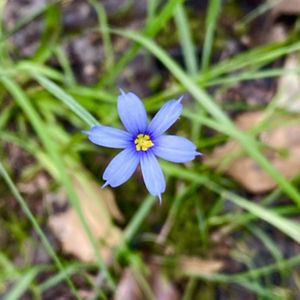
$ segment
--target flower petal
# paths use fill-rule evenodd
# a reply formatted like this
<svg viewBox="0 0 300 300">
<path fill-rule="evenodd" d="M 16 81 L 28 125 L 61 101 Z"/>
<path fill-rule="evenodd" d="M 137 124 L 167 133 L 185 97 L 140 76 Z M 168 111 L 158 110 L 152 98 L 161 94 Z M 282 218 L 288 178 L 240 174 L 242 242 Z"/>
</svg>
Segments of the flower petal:
<svg viewBox="0 0 300 300">
<path fill-rule="evenodd" d="M 144 133 L 147 127 L 147 115 L 144 106 L 142 102 L 135 94 L 131 93 L 126 93 L 121 90 L 121 94 L 118 98 L 118 112 L 121 120 L 126 129 L 133 134 L 136 135 L 140 133 Z"/>
<path fill-rule="evenodd" d="M 160 166 L 156 158 L 152 152 L 150 151 L 141 154 L 141 168 L 145 184 L 148 190 L 152 195 L 157 196 L 161 199 L 161 193 L 165 192 L 166 185 L 164 176 Z"/>
<path fill-rule="evenodd" d="M 192 142 L 185 138 L 179 136 L 167 135 L 162 135 L 154 140 L 154 146 L 152 150 L 155 155 L 165 160 L 177 163 L 187 162 L 192 160 L 198 155 L 202 154 L 196 151 L 196 146 Z"/>
<path fill-rule="evenodd" d="M 94 126 L 88 131 L 83 131 L 83 133 L 87 134 L 90 141 L 95 144 L 106 147 L 115 148 L 126 148 L 132 139 L 132 135 L 127 132 L 126 131 L 111 127 L 99 125 L 96 126 Z"/>
<path fill-rule="evenodd" d="M 120 185 L 128 180 L 132 175 L 136 169 L 138 165 L 139 161 L 139 157 L 136 152 L 133 148 L 127 148 L 121 152 L 113 158 L 105 170 L 103 175 L 103 179 L 106 180 L 105 186 L 109 185 L 115 187 Z"/>
<path fill-rule="evenodd" d="M 182 97 L 178 100 L 171 100 L 164 104 L 154 117 L 150 123 L 147 132 L 153 136 L 156 137 L 164 133 L 167 129 L 171 127 L 179 117 L 182 111 L 182 106 L 181 101 Z"/>
</svg>

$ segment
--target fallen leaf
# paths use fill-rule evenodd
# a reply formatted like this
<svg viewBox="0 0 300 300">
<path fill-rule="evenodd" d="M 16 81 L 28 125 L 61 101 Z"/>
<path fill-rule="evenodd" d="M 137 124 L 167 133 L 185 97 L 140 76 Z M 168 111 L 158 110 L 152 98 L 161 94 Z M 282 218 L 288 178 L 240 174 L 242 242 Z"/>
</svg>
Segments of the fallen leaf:
<svg viewBox="0 0 300 300">
<path fill-rule="evenodd" d="M 299 15 L 300 13 L 300 0 L 275 0 L 279 3 L 276 5 L 275 5 L 271 12 L 271 13 L 274 17 L 275 18 L 279 16 L 280 15 Z"/>
<path fill-rule="evenodd" d="M 116 300 L 138 300 L 143 299 L 143 295 L 133 274 L 133 273 L 130 268 L 127 268 L 124 272 L 122 277 L 118 285 L 113 299 Z"/>
<path fill-rule="evenodd" d="M 298 55 L 294 54 L 290 54 L 286 59 L 284 66 L 284 70 L 288 72 L 280 78 L 278 84 L 278 98 L 277 102 L 280 107 L 292 112 L 300 112 L 300 78 L 299 73 L 292 72 L 292 70 L 299 69 L 299 60 Z"/>
<path fill-rule="evenodd" d="M 262 132 L 259 136 L 259 140 L 270 147 L 264 153 L 273 166 L 277 168 L 284 177 L 291 178 L 298 174 L 300 170 L 300 131 L 299 116 L 290 118 L 278 116 L 269 121 L 269 129 Z M 250 157 L 246 156 L 240 145 L 233 140 L 229 140 L 226 144 L 215 148 L 212 154 L 206 157 L 205 162 L 209 165 L 225 172 L 239 182 L 249 191 L 255 193 L 263 193 L 274 189 L 277 185 L 271 177 L 257 164 L 255 160 Z M 248 130 L 258 124 L 264 116 L 262 112 L 255 112 L 251 113 L 246 113 L 239 116 L 235 123 L 240 128 L 244 130 Z M 279 124 L 286 124 L 280 127 Z M 284 151 L 285 155 L 280 154 Z"/>
<path fill-rule="evenodd" d="M 158 266 L 152 266 L 151 271 L 151 285 L 154 292 L 155 298 L 157 300 L 179 300 L 179 293 L 174 284 L 163 274 Z"/>
<path fill-rule="evenodd" d="M 209 259 L 203 259 L 196 257 L 192 257 L 184 256 L 179 258 L 178 264 L 178 268 L 182 274 L 187 275 L 195 275 L 200 273 L 203 274 L 210 274 L 215 273 L 221 271 L 224 266 L 224 262 L 219 260 Z"/>
<path fill-rule="evenodd" d="M 99 241 L 99 248 L 103 258 L 107 261 L 110 259 L 111 249 L 117 246 L 121 238 L 121 231 L 117 226 L 113 224 L 111 214 L 106 204 L 107 201 L 114 202 L 114 198 L 112 193 L 109 189 L 103 190 L 82 170 L 76 170 L 76 172 L 72 172 L 71 178 L 73 182 L 73 186 L 78 196 L 82 212 L 96 241 Z M 83 228 L 77 213 L 71 206 L 66 212 L 54 215 L 49 218 L 49 225 L 52 230 L 61 243 L 63 251 L 67 253 L 75 256 L 81 260 L 87 262 L 92 262 L 96 260 L 94 250 Z"/>
<path fill-rule="evenodd" d="M 269 43 L 273 43 L 284 42 L 288 38 L 290 30 L 292 19 L 289 23 L 287 20 L 289 19 L 282 19 L 279 17 L 290 16 L 295 16 L 299 15 L 300 11 L 300 0 L 273 0 L 271 1 L 266 1 L 268 8 L 263 14 L 259 13 L 254 19 L 250 25 L 250 35 L 243 38 L 248 46 L 251 45 L 251 46 L 264 45 Z"/>
<path fill-rule="evenodd" d="M 175 285 L 166 278 L 163 274 L 160 267 L 150 263 L 147 267 L 150 269 L 149 275 L 146 279 L 149 285 L 149 290 L 156 300 L 179 300 L 179 293 L 175 287 Z M 127 268 L 124 273 L 119 283 L 114 296 L 113 300 L 141 300 L 148 299 L 147 294 L 145 291 L 145 287 L 139 281 L 139 276 L 136 270 Z"/>
</svg>

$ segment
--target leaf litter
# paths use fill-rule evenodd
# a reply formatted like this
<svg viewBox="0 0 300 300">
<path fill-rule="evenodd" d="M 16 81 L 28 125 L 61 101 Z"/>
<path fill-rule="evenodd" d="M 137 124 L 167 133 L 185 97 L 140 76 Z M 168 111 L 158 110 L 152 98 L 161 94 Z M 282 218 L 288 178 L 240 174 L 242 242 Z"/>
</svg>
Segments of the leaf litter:
<svg viewBox="0 0 300 300">
<path fill-rule="evenodd" d="M 73 185 L 79 199 L 82 212 L 95 238 L 99 243 L 99 248 L 105 261 L 109 261 L 112 249 L 118 245 L 121 239 L 121 229 L 113 224 L 112 217 L 122 222 L 123 217 L 117 207 L 112 191 L 109 189 L 102 190 L 96 182 L 88 176 L 81 172 L 73 172 L 72 177 Z M 64 252 L 72 255 L 85 262 L 94 262 L 96 259 L 93 248 L 83 228 L 79 218 L 74 208 L 70 207 L 65 212 L 50 216 L 48 222 L 51 229 L 61 243 Z"/>
<path fill-rule="evenodd" d="M 265 155 L 276 168 L 287 178 L 291 179 L 299 173 L 300 169 L 300 132 L 299 115 L 289 116 L 273 116 L 268 122 L 268 129 L 264 130 L 258 134 L 259 141 L 265 145 Z M 215 148 L 211 155 L 208 155 L 205 160 L 207 164 L 224 172 L 233 178 L 242 185 L 249 191 L 253 193 L 264 193 L 273 189 L 277 186 L 273 179 L 257 164 L 255 160 L 245 154 L 237 142 L 233 140 L 229 140 L 228 142 Z M 238 116 L 235 122 L 236 126 L 244 130 L 248 130 L 252 129 L 260 123 L 264 117 L 264 112 L 258 111 L 254 112 L 244 113 Z M 271 128 L 271 124 L 276 128 Z"/>
</svg>

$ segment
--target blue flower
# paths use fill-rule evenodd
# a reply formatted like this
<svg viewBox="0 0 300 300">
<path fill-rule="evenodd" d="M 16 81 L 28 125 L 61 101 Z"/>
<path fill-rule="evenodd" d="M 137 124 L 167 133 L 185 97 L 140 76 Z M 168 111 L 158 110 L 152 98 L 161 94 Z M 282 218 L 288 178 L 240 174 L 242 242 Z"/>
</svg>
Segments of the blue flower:
<svg viewBox="0 0 300 300">
<path fill-rule="evenodd" d="M 171 100 L 164 104 L 154 117 L 150 123 L 147 122 L 147 115 L 142 101 L 133 93 L 126 93 L 121 90 L 117 104 L 119 116 L 123 124 L 127 131 L 102 125 L 93 126 L 89 131 L 84 131 L 88 136 L 89 140 L 93 143 L 101 146 L 120 149 L 124 149 L 117 155 L 111 161 L 104 172 L 103 179 L 106 181 L 103 187 L 110 185 L 114 187 L 121 185 L 129 179 L 140 163 L 143 178 L 146 186 L 149 192 L 161 200 L 161 194 L 165 191 L 166 185 L 163 173 L 156 157 L 177 163 L 187 162 L 193 160 L 196 156 L 202 154 L 196 151 L 196 147 L 192 142 L 185 138 L 172 135 L 164 135 L 165 131 L 171 127 L 179 117 L 182 111 L 181 97 L 179 100 Z"/>
</svg>

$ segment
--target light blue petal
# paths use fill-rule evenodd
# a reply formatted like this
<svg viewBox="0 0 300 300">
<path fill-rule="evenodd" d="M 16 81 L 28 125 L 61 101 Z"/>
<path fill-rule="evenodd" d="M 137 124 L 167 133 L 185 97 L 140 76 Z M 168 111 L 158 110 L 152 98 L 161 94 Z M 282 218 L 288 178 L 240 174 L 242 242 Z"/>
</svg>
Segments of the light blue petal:
<svg viewBox="0 0 300 300">
<path fill-rule="evenodd" d="M 141 154 L 141 169 L 143 176 L 145 184 L 148 190 L 152 195 L 157 196 L 161 199 L 161 193 L 165 192 L 166 185 L 164 176 L 160 166 L 156 158 L 152 152 L 150 151 Z"/>
<path fill-rule="evenodd" d="M 98 125 L 97 126 L 93 126 L 89 131 L 83 131 L 83 133 L 87 134 L 90 141 L 95 144 L 106 147 L 115 148 L 126 148 L 129 144 L 132 139 L 132 135 L 127 132 L 126 131 L 115 128 L 110 127 L 106 126 Z"/>
<path fill-rule="evenodd" d="M 196 146 L 192 142 L 185 138 L 179 136 L 167 135 L 162 135 L 154 140 L 154 146 L 152 149 L 153 153 L 157 156 L 168 161 L 179 163 L 187 162 L 193 160 L 197 156 L 202 154 L 196 151 Z"/>
<path fill-rule="evenodd" d="M 140 133 L 144 133 L 147 127 L 147 115 L 144 106 L 142 102 L 135 94 L 131 93 L 126 93 L 121 90 L 121 94 L 118 98 L 118 112 L 121 120 L 126 129 L 132 134 L 136 135 Z"/>
<path fill-rule="evenodd" d="M 174 124 L 179 117 L 182 111 L 182 106 L 181 101 L 182 97 L 178 100 L 171 100 L 164 104 L 154 117 L 150 123 L 147 132 L 153 136 L 154 137 L 156 137 L 162 134 Z"/>
<path fill-rule="evenodd" d="M 139 161 L 139 156 L 133 148 L 127 148 L 114 157 L 107 167 L 103 174 L 103 178 L 106 182 L 103 186 L 111 185 L 109 186 L 115 187 L 120 185 L 128 180 L 132 175 L 136 169 L 138 165 Z"/>
</svg>

